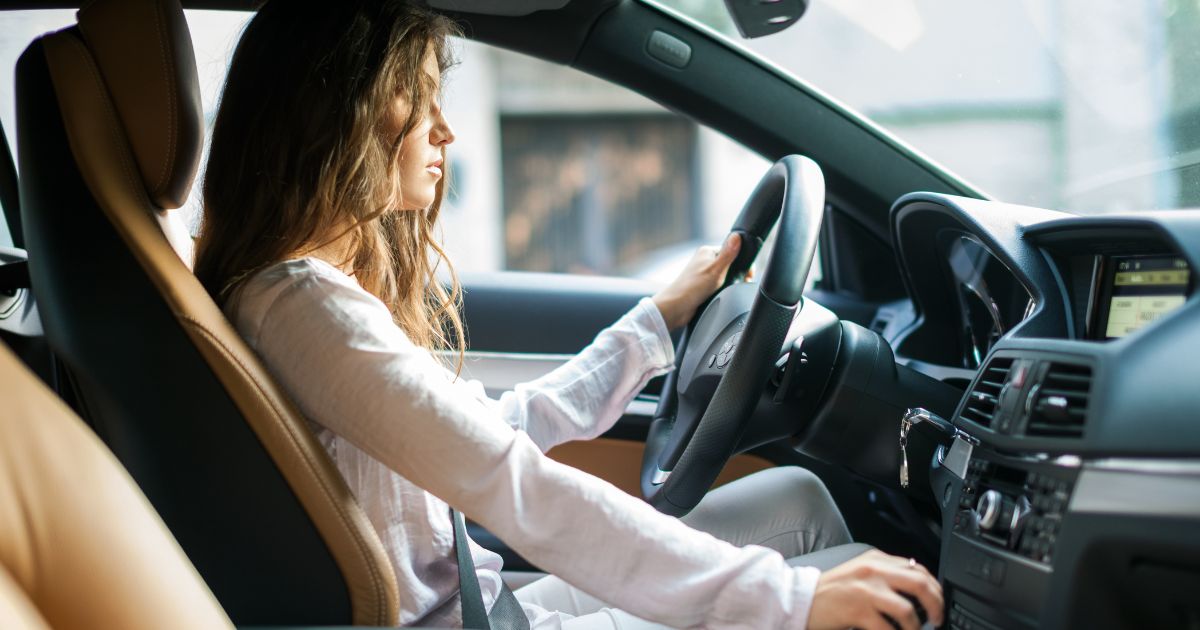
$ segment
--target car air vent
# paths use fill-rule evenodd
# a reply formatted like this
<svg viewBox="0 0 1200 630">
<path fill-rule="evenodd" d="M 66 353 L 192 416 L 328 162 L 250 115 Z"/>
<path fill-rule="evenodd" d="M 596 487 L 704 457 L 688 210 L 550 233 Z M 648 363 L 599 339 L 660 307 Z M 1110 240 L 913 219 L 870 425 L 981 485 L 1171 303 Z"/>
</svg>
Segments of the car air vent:
<svg viewBox="0 0 1200 630">
<path fill-rule="evenodd" d="M 1067 437 L 1078 437 L 1082 436 L 1092 378 L 1092 369 L 1086 366 L 1051 362 L 1039 387 L 1034 394 L 1026 434 L 1032 436 Z"/>
<path fill-rule="evenodd" d="M 995 357 L 988 363 L 975 386 L 968 395 L 966 405 L 961 415 L 965 419 L 969 420 L 986 427 L 990 427 L 994 418 L 1000 393 L 1012 367 L 1014 359 L 1003 357 Z"/>
</svg>

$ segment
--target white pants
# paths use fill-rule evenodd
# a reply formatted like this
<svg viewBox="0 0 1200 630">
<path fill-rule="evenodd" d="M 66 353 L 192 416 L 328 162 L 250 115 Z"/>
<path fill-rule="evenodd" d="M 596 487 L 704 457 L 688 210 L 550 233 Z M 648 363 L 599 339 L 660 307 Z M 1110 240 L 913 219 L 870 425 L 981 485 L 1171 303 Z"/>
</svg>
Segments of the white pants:
<svg viewBox="0 0 1200 630">
<path fill-rule="evenodd" d="M 799 467 L 780 467 L 762 471 L 730 483 L 708 493 L 691 513 L 680 519 L 688 525 L 738 546 L 753 544 L 775 549 L 796 565 L 832 566 L 860 552 L 866 548 L 848 548 L 834 560 L 825 557 L 822 562 L 806 562 L 796 557 L 822 549 L 851 542 L 851 537 L 840 513 L 823 483 L 811 472 Z M 667 628 L 617 609 L 573 587 L 555 576 L 547 576 L 514 591 L 519 601 L 557 612 L 551 619 L 535 620 L 534 628 L 559 626 L 565 630 L 661 630 Z"/>
</svg>

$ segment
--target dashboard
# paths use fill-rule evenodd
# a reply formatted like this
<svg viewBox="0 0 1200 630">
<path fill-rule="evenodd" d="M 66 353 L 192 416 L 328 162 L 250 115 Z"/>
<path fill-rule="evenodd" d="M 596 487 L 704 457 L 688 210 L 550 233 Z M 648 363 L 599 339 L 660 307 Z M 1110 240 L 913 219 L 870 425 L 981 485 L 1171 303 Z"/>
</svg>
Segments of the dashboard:
<svg viewBox="0 0 1200 630">
<path fill-rule="evenodd" d="M 931 465 L 930 485 L 942 513 L 941 577 L 946 590 L 948 628 L 1189 628 L 1200 625 L 1200 456 L 1200 296 L 1194 271 L 1200 263 L 1200 210 L 1084 218 L 1036 208 L 920 192 L 901 198 L 892 208 L 892 233 L 912 305 L 906 321 L 889 324 L 887 337 L 899 358 L 939 369 L 930 371 L 965 388 L 951 421 L 958 433 L 949 447 L 940 447 Z"/>
</svg>

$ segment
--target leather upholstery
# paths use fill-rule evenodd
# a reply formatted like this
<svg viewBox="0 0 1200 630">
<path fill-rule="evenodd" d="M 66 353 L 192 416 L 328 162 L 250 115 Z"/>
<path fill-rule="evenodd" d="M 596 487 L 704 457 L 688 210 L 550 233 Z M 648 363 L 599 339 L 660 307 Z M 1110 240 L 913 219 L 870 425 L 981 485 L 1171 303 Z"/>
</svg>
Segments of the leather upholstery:
<svg viewBox="0 0 1200 630">
<path fill-rule="evenodd" d="M 6 628 L 13 630 L 48 630 L 49 626 L 37 611 L 24 589 L 18 585 L 4 567 L 0 564 L 0 622 L 4 623 Z"/>
<path fill-rule="evenodd" d="M 95 1 L 87 4 L 78 11 L 79 30 L 109 91 L 112 104 L 130 145 L 142 181 L 150 198 L 160 209 L 179 208 L 186 200 L 200 160 L 203 141 L 203 113 L 193 48 L 184 14 L 169 3 L 156 0 L 128 0 L 123 2 Z"/>
<path fill-rule="evenodd" d="M 165 39 L 188 39 L 178 0 L 96 0 L 80 11 L 80 29 L 65 29 L 34 42 L 18 64 L 17 90 L 22 202 L 34 284 L 48 340 L 74 375 L 89 420 L 137 480 L 236 624 L 394 624 L 400 607 L 395 576 L 374 529 L 300 415 L 216 306 L 160 229 L 166 218 L 161 209 L 185 197 L 195 170 L 181 156 L 200 144 L 183 130 L 174 141 L 149 138 L 165 129 L 199 124 L 199 108 L 162 116 L 146 114 L 161 97 L 160 106 L 178 107 L 179 85 L 196 82 L 190 41 L 164 44 Z M 172 50 L 172 61 L 155 67 L 180 74 L 161 81 L 146 74 L 146 65 L 132 50 L 151 56 Z M 124 79 L 124 64 L 135 75 L 168 88 L 150 87 Z M 342 596 L 350 614 L 340 616 Z"/>
<path fill-rule="evenodd" d="M 111 454 L 72 412 L 5 348 L 0 346 L 0 448 L 0 628 L 107 628 L 144 629 L 171 628 L 232 628 L 230 621 L 137 487 Z"/>
</svg>

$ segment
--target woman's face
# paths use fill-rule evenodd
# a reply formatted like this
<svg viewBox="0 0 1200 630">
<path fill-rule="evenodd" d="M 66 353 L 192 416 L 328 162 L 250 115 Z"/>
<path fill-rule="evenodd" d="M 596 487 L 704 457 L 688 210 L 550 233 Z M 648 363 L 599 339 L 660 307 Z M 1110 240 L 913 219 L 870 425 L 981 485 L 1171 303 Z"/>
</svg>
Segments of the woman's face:
<svg viewBox="0 0 1200 630">
<path fill-rule="evenodd" d="M 444 115 L 437 98 L 431 98 L 429 108 L 402 141 L 397 175 L 400 181 L 402 200 L 401 209 L 412 210 L 428 208 L 435 200 L 437 183 L 443 176 L 443 149 L 456 138 Z M 387 122 L 389 138 L 401 133 L 411 107 L 405 98 L 400 97 L 393 104 L 392 113 Z M 431 50 L 425 57 L 424 70 L 432 80 L 435 97 L 440 90 L 440 73 L 436 57 Z"/>
</svg>

